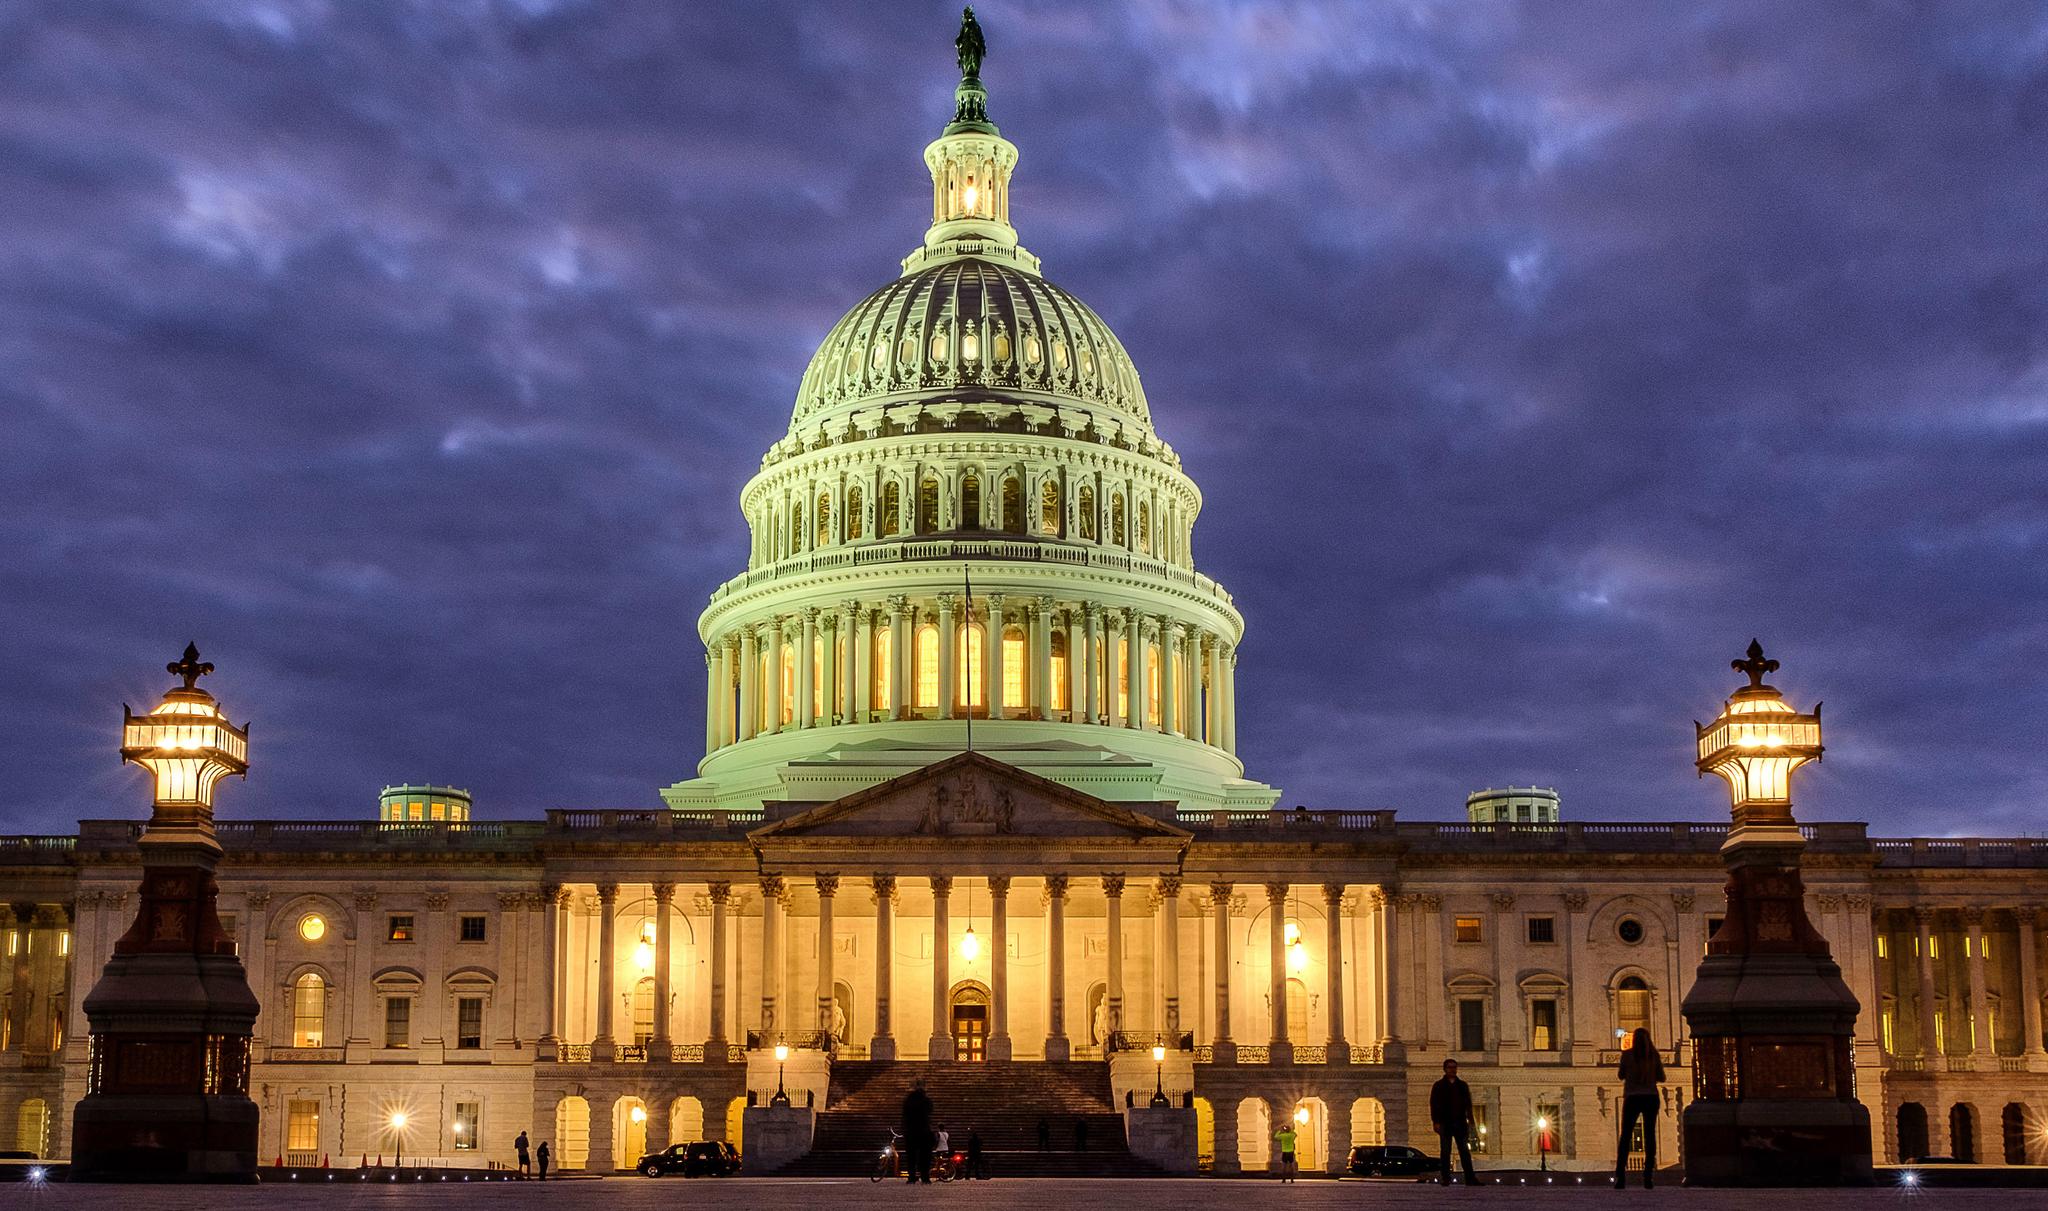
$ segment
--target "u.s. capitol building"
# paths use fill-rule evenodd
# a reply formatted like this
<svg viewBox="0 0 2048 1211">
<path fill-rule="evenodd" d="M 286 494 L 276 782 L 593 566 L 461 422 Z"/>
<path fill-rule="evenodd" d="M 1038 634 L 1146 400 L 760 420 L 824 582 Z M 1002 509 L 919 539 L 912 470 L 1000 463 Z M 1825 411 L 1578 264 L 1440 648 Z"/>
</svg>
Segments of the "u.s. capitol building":
<svg viewBox="0 0 2048 1211">
<path fill-rule="evenodd" d="M 1278 791 L 1247 776 L 1236 747 L 1234 676 L 1246 620 L 1194 557 L 1201 492 L 1155 424 L 1136 366 L 1098 314 L 1047 279 L 1011 224 L 1016 147 L 999 133 L 971 68 L 953 121 L 927 149 L 933 221 L 900 272 L 832 326 L 800 382 L 790 424 L 740 493 L 753 544 L 746 569 L 716 590 L 699 623 L 707 673 L 705 759 L 651 810 L 555 810 L 538 820 L 471 821 L 467 797 L 443 787 L 395 786 L 358 821 L 222 820 L 221 909 L 261 1002 L 251 1090 L 262 1111 L 262 1159 L 343 1167 L 396 1152 L 458 1164 L 507 1164 L 522 1130 L 567 1169 L 614 1169 L 669 1141 L 731 1138 L 778 1087 L 815 1110 L 818 1151 L 870 1147 L 876 1109 L 918 1075 L 953 1093 L 941 1116 L 1016 1148 L 1013 1119 L 1100 1120 L 1093 1147 L 1119 1149 L 1117 1116 L 1155 1094 L 1194 1110 L 1201 1163 L 1219 1173 L 1265 1167 L 1280 1118 L 1300 1121 L 1306 1167 L 1337 1168 L 1353 1143 L 1412 1142 L 1431 1149 L 1426 1090 L 1451 1057 L 1475 1089 L 1480 1164 L 1596 1169 L 1613 1164 L 1617 1036 L 1643 1025 L 1667 1055 L 1661 1154 L 1693 1085 L 1678 1007 L 1721 910 L 1723 822 L 1591 823 L 1535 788 L 1477 794 L 1466 823 L 1403 822 L 1392 811 L 1276 809 Z M 1862 1006 L 1853 1057 L 1882 1160 L 1929 1154 L 2040 1162 L 2048 1094 L 2040 954 L 2048 901 L 2048 842 L 1871 838 L 1858 823 L 1808 827 L 1808 905 Z M 0 838 L 0 1141 L 59 1157 L 88 1074 L 82 999 L 134 912 L 139 824 L 99 819 L 72 835 Z M 999 1089 L 1008 1106 L 976 1105 L 973 1088 Z"/>
</svg>

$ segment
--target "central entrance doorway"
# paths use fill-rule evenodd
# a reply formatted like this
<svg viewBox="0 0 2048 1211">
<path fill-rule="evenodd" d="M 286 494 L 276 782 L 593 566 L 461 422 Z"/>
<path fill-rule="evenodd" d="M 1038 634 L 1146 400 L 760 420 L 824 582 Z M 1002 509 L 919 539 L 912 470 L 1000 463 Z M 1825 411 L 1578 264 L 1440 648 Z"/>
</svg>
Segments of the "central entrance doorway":
<svg viewBox="0 0 2048 1211">
<path fill-rule="evenodd" d="M 979 984 L 970 982 L 958 986 L 954 991 L 951 1003 L 951 1033 L 956 1061 L 985 1062 L 989 1023 L 989 992 Z"/>
</svg>

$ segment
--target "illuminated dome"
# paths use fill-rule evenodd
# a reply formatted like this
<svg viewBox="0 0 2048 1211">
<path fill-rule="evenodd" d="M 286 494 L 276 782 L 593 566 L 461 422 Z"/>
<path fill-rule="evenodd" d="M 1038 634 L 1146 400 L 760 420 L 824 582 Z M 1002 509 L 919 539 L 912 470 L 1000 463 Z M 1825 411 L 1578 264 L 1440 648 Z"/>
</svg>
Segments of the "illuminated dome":
<svg viewBox="0 0 2048 1211">
<path fill-rule="evenodd" d="M 1225 589 L 1195 568 L 1193 532 L 1203 498 L 1174 451 L 1158 437 L 1133 361 L 1099 314 L 1046 279 L 1010 224 L 1011 180 L 1019 152 L 988 119 L 978 60 L 964 60 L 953 120 L 922 156 L 931 179 L 932 221 L 895 279 L 853 305 L 825 335 L 799 385 L 789 432 L 771 445 L 739 496 L 752 539 L 747 569 L 718 588 L 697 623 L 707 659 L 706 752 L 695 777 L 663 792 L 676 810 L 756 810 L 766 803 L 832 800 L 970 747 L 1102 798 L 1219 809 L 1267 807 L 1278 792 L 1245 778 L 1235 752 L 1234 666 L 1244 624 Z"/>
</svg>

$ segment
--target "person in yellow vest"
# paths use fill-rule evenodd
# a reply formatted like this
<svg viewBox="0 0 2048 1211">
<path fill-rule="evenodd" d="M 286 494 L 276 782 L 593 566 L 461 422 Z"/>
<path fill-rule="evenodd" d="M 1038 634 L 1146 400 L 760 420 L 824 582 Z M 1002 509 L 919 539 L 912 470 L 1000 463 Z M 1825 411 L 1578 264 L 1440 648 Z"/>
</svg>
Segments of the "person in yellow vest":
<svg viewBox="0 0 2048 1211">
<path fill-rule="evenodd" d="M 1285 1183 L 1294 1183 L 1296 1175 L 1296 1154 L 1297 1134 L 1292 1120 L 1286 1120 L 1274 1137 L 1279 1149 L 1279 1170 L 1280 1180 Z"/>
</svg>

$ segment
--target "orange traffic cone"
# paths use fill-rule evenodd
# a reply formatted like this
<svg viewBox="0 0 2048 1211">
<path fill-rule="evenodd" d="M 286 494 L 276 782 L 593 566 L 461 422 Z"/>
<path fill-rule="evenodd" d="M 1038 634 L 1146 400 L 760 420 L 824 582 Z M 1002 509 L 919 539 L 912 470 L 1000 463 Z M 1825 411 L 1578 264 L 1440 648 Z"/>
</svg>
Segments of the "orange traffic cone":
<svg viewBox="0 0 2048 1211">
<path fill-rule="evenodd" d="M 283 1161 L 282 1154 L 278 1154 L 275 1161 L 275 1167 L 280 1169 L 283 1168 Z"/>
<path fill-rule="evenodd" d="M 329 1161 L 328 1154 L 323 1152 L 320 1167 L 323 1171 L 329 1169 Z"/>
</svg>

